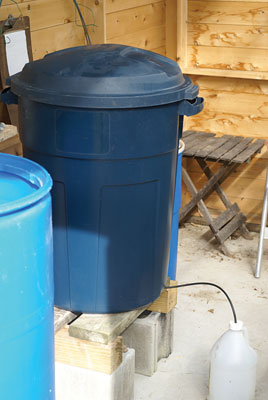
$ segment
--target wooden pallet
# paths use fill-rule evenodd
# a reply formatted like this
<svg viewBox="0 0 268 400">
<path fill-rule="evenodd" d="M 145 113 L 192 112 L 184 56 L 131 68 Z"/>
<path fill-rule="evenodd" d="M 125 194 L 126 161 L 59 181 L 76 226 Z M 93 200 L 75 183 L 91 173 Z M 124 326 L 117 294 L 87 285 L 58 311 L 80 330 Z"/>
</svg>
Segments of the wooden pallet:
<svg viewBox="0 0 268 400">
<path fill-rule="evenodd" d="M 61 363 L 105 373 L 111 375 L 121 363 L 125 349 L 120 335 L 146 310 L 155 311 L 162 313 L 167 313 L 171 311 L 177 303 L 177 289 L 165 289 L 157 300 L 149 306 L 144 307 L 128 312 L 113 314 L 75 314 L 69 311 L 62 310 L 55 308 L 54 326 L 55 330 L 55 360 Z M 169 285 L 175 285 L 176 281 L 171 281 Z"/>
</svg>

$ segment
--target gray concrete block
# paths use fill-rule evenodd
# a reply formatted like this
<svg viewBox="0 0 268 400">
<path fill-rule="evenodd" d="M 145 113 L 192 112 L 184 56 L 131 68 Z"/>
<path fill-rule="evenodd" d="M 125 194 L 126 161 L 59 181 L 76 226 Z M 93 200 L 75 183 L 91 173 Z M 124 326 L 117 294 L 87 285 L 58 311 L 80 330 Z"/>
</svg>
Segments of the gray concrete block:
<svg viewBox="0 0 268 400">
<path fill-rule="evenodd" d="M 160 359 L 168 357 L 172 353 L 173 340 L 174 318 L 173 309 L 170 313 L 164 314 L 153 312 L 145 312 L 130 325 L 122 334 L 124 343 L 127 347 L 135 349 L 135 372 L 141 374 L 148 376 L 152 376 L 157 369 L 157 363 Z"/>
<path fill-rule="evenodd" d="M 173 309 L 170 313 L 166 314 L 160 314 L 160 316 L 158 320 L 158 354 L 157 358 L 159 362 L 160 359 L 166 358 L 171 354 L 173 349 L 174 329 L 174 311 Z"/>
<path fill-rule="evenodd" d="M 152 376 L 157 369 L 157 348 L 158 344 L 157 331 L 157 320 L 153 314 L 157 313 L 151 313 L 145 317 L 143 315 L 135 320 L 122 334 L 123 338 L 123 343 L 129 348 L 135 348 L 135 372 L 148 376 Z"/>
<path fill-rule="evenodd" d="M 129 349 L 126 353 L 123 354 L 123 360 L 119 367 L 110 375 L 103 373 L 56 362 L 56 400 L 134 400 L 134 384 L 135 362 L 135 352 L 133 349 Z"/>
</svg>

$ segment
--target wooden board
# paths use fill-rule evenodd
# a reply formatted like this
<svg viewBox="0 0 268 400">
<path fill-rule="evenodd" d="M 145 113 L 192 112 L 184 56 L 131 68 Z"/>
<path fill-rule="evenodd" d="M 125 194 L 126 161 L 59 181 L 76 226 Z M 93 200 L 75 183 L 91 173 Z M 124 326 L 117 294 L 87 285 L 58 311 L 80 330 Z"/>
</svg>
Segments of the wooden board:
<svg viewBox="0 0 268 400">
<path fill-rule="evenodd" d="M 157 3 L 153 4 L 149 4 L 141 7 L 137 7 L 130 9 L 129 8 L 115 13 L 107 14 L 106 21 L 107 29 L 107 33 L 106 38 L 108 40 L 129 34 L 141 31 L 150 28 L 157 26 L 165 25 L 165 2 L 164 1 Z"/>
<path fill-rule="evenodd" d="M 37 30 L 31 33 L 32 41 L 33 56 L 35 60 L 43 57 L 47 54 L 56 51 L 66 48 L 84 44 L 84 34 L 83 29 L 76 26 L 74 22 L 70 22 L 65 24 L 46 28 L 45 30 Z"/>
<path fill-rule="evenodd" d="M 248 114 L 249 112 L 256 94 L 268 94 L 268 81 L 262 80 L 238 79 L 217 77 L 211 76 L 191 76 L 192 81 L 199 86 L 202 93 L 205 91 L 210 91 L 213 93 L 224 93 L 229 94 L 228 100 L 230 99 L 230 95 L 236 94 L 245 95 L 251 95 L 252 99 L 249 103 L 249 107 L 246 111 Z M 235 105 L 231 103 L 232 107 Z"/>
<path fill-rule="evenodd" d="M 143 30 L 138 32 L 127 34 L 123 36 L 119 36 L 112 39 L 107 40 L 107 43 L 115 43 L 133 46 L 149 50 L 160 47 L 165 46 L 165 25 L 161 25 Z"/>
<path fill-rule="evenodd" d="M 79 317 L 76 321 L 71 324 L 69 328 L 69 332 L 71 336 L 85 340 L 87 340 L 105 344 L 107 344 L 112 341 L 124 331 L 147 307 L 143 307 L 135 310 L 123 313 L 109 314 L 84 314 Z"/>
<path fill-rule="evenodd" d="M 236 25 L 204 24 L 188 24 L 188 45 L 195 46 L 209 46 L 232 47 L 260 49 L 268 49 L 268 26 Z"/>
<path fill-rule="evenodd" d="M 165 3 L 166 9 L 165 16 L 166 38 L 166 56 L 176 61 L 177 59 L 177 24 L 178 2 L 173 0 L 166 0 Z"/>
<path fill-rule="evenodd" d="M 108 374 L 112 374 L 122 361 L 123 345 L 121 337 L 117 337 L 114 341 L 108 344 L 104 344 L 82 340 L 69 336 L 68 328 L 62 328 L 55 336 L 55 361 L 66 364 L 78 367 L 92 370 Z"/>
<path fill-rule="evenodd" d="M 220 109 L 217 111 L 211 111 L 205 108 L 200 114 L 187 119 L 187 129 L 199 130 L 208 131 L 214 132 L 218 134 L 227 134 L 240 135 L 245 137 L 266 138 L 267 134 L 268 122 L 266 116 L 260 117 L 253 115 L 238 115 L 234 113 L 222 113 Z"/>
<path fill-rule="evenodd" d="M 152 303 L 147 309 L 148 310 L 154 312 L 159 312 L 167 314 L 168 313 L 176 306 L 177 302 L 177 290 L 179 289 L 164 289 L 159 298 Z M 171 280 L 168 286 L 176 286 L 177 282 Z"/>
<path fill-rule="evenodd" d="M 237 48 L 234 52 L 233 48 L 225 47 L 224 50 L 220 47 L 206 46 L 188 46 L 188 66 L 196 66 L 199 68 L 235 70 L 239 71 L 260 72 L 264 71 L 267 72 L 268 68 L 268 51 L 265 49 L 252 49 L 249 51 L 245 48 Z"/>
<path fill-rule="evenodd" d="M 75 12 L 74 5 L 72 0 L 35 0 L 30 2 L 23 2 L 19 5 L 22 15 L 30 17 L 31 25 L 31 30 L 43 29 L 52 26 L 64 24 L 75 20 Z M 6 19 L 10 13 L 15 17 L 19 17 L 20 13 L 16 5 L 11 3 L 4 0 L 4 1 L 0 9 L 0 20 Z"/>
<path fill-rule="evenodd" d="M 55 333 L 57 332 L 64 327 L 64 326 L 72 321 L 77 318 L 77 314 L 75 314 L 70 311 L 68 311 L 54 307 L 54 329 Z"/>
<path fill-rule="evenodd" d="M 106 11 L 108 15 L 108 13 L 117 12 L 123 10 L 130 9 L 143 6 L 150 4 L 154 4 L 163 1 L 161 0 L 113 0 L 106 0 Z"/>
<path fill-rule="evenodd" d="M 0 131 L 0 152 L 10 154 L 21 156 L 22 154 L 22 147 L 16 127 L 11 125 L 6 125 L 3 131 Z"/>
<path fill-rule="evenodd" d="M 221 113 L 230 113 L 243 116 L 249 115 L 250 116 L 259 117 L 264 119 L 267 118 L 267 124 L 268 122 L 268 103 L 267 94 L 255 94 L 239 92 L 235 92 L 215 90 L 211 89 L 207 90 L 201 87 L 200 91 L 200 95 L 205 98 L 205 108 L 211 111 L 217 111 L 221 110 Z"/>
<path fill-rule="evenodd" d="M 244 2 L 222 1 L 209 1 L 205 0 L 201 1 L 189 0 L 189 8 L 188 21 L 191 23 L 208 23 L 244 25 L 256 25 L 267 26 L 268 12 L 268 6 L 267 2 L 260 3 L 243 1 Z"/>
</svg>

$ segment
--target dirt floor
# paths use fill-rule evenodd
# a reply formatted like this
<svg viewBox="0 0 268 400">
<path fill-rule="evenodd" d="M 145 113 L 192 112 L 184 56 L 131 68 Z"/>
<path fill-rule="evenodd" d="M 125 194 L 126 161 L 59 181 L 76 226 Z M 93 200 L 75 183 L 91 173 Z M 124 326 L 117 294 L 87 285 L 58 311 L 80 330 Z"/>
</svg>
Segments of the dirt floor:
<svg viewBox="0 0 268 400">
<path fill-rule="evenodd" d="M 219 284 L 228 292 L 237 310 L 238 318 L 244 322 L 248 329 L 251 346 L 258 352 L 259 359 L 258 366 L 256 400 L 268 400 L 268 244 L 265 240 L 261 279 L 255 279 L 253 273 L 255 268 L 258 242 L 258 234 L 252 232 L 253 240 L 249 241 L 241 237 L 235 240 L 230 239 L 225 243 L 233 255 L 231 259 L 218 252 L 207 227 L 187 223 L 179 232 L 178 263 L 177 278 L 180 283 L 199 281 L 208 281 Z M 173 354 L 167 359 L 161 360 L 158 365 L 158 371 L 150 378 L 140 375 L 135 375 L 135 400 L 206 400 L 208 391 L 209 352 L 214 343 L 228 327 L 229 321 L 232 317 L 231 310 L 224 296 L 215 289 L 208 287 L 194 287 L 179 289 L 178 302 L 175 311 L 175 334 Z"/>
</svg>

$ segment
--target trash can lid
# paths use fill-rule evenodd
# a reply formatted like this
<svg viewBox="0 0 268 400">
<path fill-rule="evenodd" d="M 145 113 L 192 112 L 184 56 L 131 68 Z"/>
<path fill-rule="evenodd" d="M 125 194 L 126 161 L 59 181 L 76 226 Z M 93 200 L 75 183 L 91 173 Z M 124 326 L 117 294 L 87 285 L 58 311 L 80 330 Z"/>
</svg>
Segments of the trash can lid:
<svg viewBox="0 0 268 400">
<path fill-rule="evenodd" d="M 194 99 L 197 95 L 198 89 L 188 77 L 183 76 L 177 63 L 161 55 L 148 51 L 128 46 L 109 44 L 84 46 L 71 48 L 52 53 L 39 60 L 27 64 L 21 72 L 11 77 L 11 89 L 16 95 L 47 104 L 87 108 L 123 108 L 146 107 L 171 103 L 186 99 Z"/>
<path fill-rule="evenodd" d="M 0 154 L 0 216 L 12 213 L 31 206 L 39 201 L 43 198 L 50 192 L 52 185 L 52 179 L 45 169 L 33 161 L 17 156 L 6 154 Z"/>
</svg>

